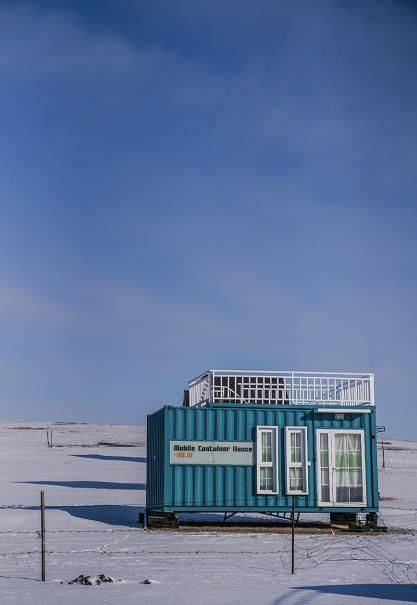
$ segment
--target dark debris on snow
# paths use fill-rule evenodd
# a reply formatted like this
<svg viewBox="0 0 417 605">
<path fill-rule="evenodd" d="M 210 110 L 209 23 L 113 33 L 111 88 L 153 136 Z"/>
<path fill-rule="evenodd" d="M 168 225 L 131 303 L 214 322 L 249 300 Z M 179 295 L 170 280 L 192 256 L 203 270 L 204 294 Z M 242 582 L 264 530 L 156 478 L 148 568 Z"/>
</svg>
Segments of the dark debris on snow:
<svg viewBox="0 0 417 605">
<path fill-rule="evenodd" d="M 99 585 L 103 583 L 112 583 L 116 581 L 113 578 L 104 574 L 100 574 L 96 576 L 90 576 L 81 574 L 81 575 L 69 582 L 69 584 L 92 585 Z"/>
</svg>

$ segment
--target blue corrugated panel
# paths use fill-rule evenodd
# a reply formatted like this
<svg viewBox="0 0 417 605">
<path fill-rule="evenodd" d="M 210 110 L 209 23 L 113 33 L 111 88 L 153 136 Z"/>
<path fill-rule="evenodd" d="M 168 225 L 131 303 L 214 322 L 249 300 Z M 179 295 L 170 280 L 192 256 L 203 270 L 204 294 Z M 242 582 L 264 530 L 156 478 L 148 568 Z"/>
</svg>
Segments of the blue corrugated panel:
<svg viewBox="0 0 417 605">
<path fill-rule="evenodd" d="M 164 500 L 164 482 L 166 477 L 164 471 L 164 451 L 165 447 L 164 432 L 164 425 L 166 413 L 166 407 L 149 416 L 147 420 L 147 489 L 146 493 L 147 499 L 147 508 L 158 507 Z"/>
<path fill-rule="evenodd" d="M 148 458 L 147 507 L 154 510 L 177 511 L 291 511 L 292 497 L 285 494 L 285 426 L 307 427 L 308 443 L 308 495 L 295 497 L 297 511 L 313 512 L 344 511 L 350 512 L 378 510 L 378 491 L 375 408 L 367 408 L 369 413 L 346 413 L 343 420 L 335 420 L 336 408 L 333 413 L 318 413 L 318 406 L 247 406 L 228 404 L 221 406 L 217 404 L 200 408 L 177 407 L 167 406 L 148 417 Z M 316 429 L 363 429 L 365 438 L 366 479 L 367 507 L 319 507 L 317 503 L 316 464 Z M 256 490 L 256 466 L 185 465 L 170 465 L 170 440 L 223 441 L 255 441 L 256 426 L 280 426 L 279 443 L 279 495 L 257 495 Z"/>
</svg>

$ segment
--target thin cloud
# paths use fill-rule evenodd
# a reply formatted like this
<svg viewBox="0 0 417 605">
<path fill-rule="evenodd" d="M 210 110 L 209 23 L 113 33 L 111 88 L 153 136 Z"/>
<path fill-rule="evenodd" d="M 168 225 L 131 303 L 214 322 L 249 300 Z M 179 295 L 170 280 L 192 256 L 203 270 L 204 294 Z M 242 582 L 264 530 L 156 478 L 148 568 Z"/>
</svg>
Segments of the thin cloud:
<svg viewBox="0 0 417 605">
<path fill-rule="evenodd" d="M 92 33 L 81 26 L 73 17 L 56 12 L 42 13 L 28 7 L 21 6 L 15 9 L 3 7 L 0 11 L 0 73 L 10 76 L 31 78 L 46 76 L 58 76 L 62 78 L 70 76 L 84 77 L 89 75 L 96 77 L 111 77 L 118 75 L 140 74 L 150 68 L 154 69 L 157 65 L 169 61 L 169 53 L 158 50 L 139 51 L 125 40 L 115 35 Z"/>
<path fill-rule="evenodd" d="M 35 292 L 28 288 L 4 280 L 0 282 L 0 321 L 4 321 L 23 320 L 37 323 L 41 322 L 51 325 L 66 323 L 75 319 L 79 320 L 79 315 L 66 303 L 44 295 Z"/>
</svg>

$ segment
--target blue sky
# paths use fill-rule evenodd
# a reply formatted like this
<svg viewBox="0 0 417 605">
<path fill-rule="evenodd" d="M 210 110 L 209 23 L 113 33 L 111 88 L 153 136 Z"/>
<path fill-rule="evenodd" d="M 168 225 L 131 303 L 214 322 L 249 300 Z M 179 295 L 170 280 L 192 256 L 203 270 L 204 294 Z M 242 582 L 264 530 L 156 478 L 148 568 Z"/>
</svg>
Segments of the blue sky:
<svg viewBox="0 0 417 605">
<path fill-rule="evenodd" d="M 179 403 L 186 381 L 208 367 L 291 369 L 339 371 L 375 371 L 379 420 L 391 436 L 415 439 L 417 354 L 417 176 L 417 7 L 413 1 L 224 2 L 51 1 L 34 2 L 0 2 L 0 407 L 3 420 L 72 420 L 143 423 L 147 413 L 166 403 Z"/>
</svg>

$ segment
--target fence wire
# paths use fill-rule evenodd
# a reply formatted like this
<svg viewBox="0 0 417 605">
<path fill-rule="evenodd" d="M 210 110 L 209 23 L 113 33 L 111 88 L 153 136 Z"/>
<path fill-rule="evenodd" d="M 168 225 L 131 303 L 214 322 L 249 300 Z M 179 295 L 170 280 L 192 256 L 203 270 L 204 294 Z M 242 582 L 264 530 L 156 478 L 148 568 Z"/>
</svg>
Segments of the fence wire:
<svg viewBox="0 0 417 605">
<path fill-rule="evenodd" d="M 371 566 L 383 575 L 388 582 L 394 584 L 407 584 L 417 589 L 417 563 L 403 561 L 391 552 L 394 545 L 412 543 L 415 534 L 373 536 L 345 535 L 329 533 L 325 535 L 295 535 L 295 574 L 304 574 L 322 566 L 339 563 L 344 564 L 356 561 Z M 49 557 L 71 555 L 96 555 L 108 557 L 145 557 L 160 556 L 173 559 L 186 556 L 211 558 L 222 556 L 226 558 L 271 557 L 275 557 L 281 565 L 268 571 L 285 572 L 291 573 L 291 534 L 280 534 L 279 537 L 283 543 L 282 547 L 269 549 L 184 549 L 178 550 L 143 548 L 109 548 L 109 544 L 93 548 L 77 549 L 48 548 L 46 553 Z M 80 534 L 84 533 L 107 534 L 117 533 L 136 534 L 141 529 L 106 529 L 104 530 L 50 530 L 47 534 Z M 26 558 L 39 555 L 40 549 L 30 549 L 18 551 L 0 552 L 1 558 L 16 557 Z M 39 535 L 36 531 L 17 531 L 9 530 L 0 533 L 11 535 Z"/>
</svg>

